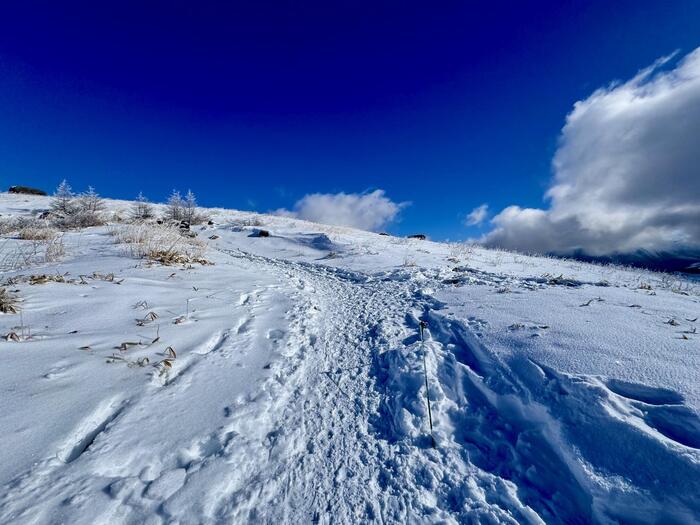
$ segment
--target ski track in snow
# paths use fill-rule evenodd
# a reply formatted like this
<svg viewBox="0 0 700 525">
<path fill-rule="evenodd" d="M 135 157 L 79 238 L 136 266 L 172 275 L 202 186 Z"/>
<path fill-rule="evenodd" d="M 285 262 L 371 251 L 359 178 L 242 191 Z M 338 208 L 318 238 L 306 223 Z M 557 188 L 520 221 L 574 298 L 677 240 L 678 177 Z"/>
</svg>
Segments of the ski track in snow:
<svg viewBox="0 0 700 525">
<path fill-rule="evenodd" d="M 176 368 L 154 375 L 138 395 L 125 394 L 104 399 L 47 453 L 0 490 L 0 523 L 439 523 L 650 523 L 692 523 L 700 520 L 700 420 L 676 391 L 613 379 L 562 373 L 523 355 L 507 361 L 483 344 L 481 334 L 486 322 L 474 317 L 455 317 L 433 292 L 446 286 L 443 275 L 420 269 L 398 269 L 368 273 L 220 248 L 233 265 L 267 277 L 265 282 L 228 300 L 236 321 L 178 359 Z M 436 449 L 430 446 L 423 372 L 423 353 L 427 362 Z M 241 359 L 260 347 L 268 350 L 247 356 L 263 373 L 247 391 L 238 385 L 248 372 Z M 474 276 L 493 285 L 502 285 L 502 277 L 471 271 Z M 509 285 L 541 286 L 543 279 L 512 280 Z M 555 282 L 563 286 L 607 286 L 597 282 Z M 428 322 L 425 344 L 420 343 L 419 321 Z"/>
</svg>

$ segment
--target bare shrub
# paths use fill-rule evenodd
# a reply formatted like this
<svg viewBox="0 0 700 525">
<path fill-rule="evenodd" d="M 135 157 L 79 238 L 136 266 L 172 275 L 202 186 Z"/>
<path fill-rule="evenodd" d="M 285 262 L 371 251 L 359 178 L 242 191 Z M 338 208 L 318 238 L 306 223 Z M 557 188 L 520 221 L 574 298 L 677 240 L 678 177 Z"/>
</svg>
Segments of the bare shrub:
<svg viewBox="0 0 700 525">
<path fill-rule="evenodd" d="M 63 241 L 63 235 L 57 235 L 52 238 L 46 242 L 44 249 L 44 262 L 54 262 L 58 260 L 65 255 L 65 245 Z"/>
<path fill-rule="evenodd" d="M 146 258 L 164 264 L 185 264 L 194 262 L 207 263 L 203 258 L 207 246 L 205 242 L 194 238 L 183 236 L 178 228 L 173 226 L 144 223 L 135 223 L 127 225 L 115 225 L 109 229 L 109 233 L 115 237 L 116 242 L 127 246 L 127 251 L 130 256 L 138 258 Z"/>
</svg>

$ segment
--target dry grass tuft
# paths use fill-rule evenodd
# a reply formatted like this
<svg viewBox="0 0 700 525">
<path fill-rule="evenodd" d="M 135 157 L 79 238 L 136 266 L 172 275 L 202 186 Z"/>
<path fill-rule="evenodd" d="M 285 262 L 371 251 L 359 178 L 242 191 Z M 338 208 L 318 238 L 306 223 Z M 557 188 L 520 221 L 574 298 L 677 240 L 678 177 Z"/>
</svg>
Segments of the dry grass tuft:
<svg viewBox="0 0 700 525">
<path fill-rule="evenodd" d="M 203 257 L 207 246 L 205 242 L 195 238 L 183 236 L 178 227 L 148 223 L 136 223 L 124 225 L 115 225 L 109 229 L 109 233 L 115 237 L 117 243 L 126 244 L 129 255 L 139 258 L 145 258 L 164 265 L 187 264 L 195 263 L 204 264 L 210 264 Z"/>
<path fill-rule="evenodd" d="M 72 281 L 68 279 L 63 275 L 59 274 L 40 274 L 29 276 L 29 285 L 38 285 L 45 284 L 50 282 L 63 283 L 71 283 Z"/>
<path fill-rule="evenodd" d="M 58 230 L 45 225 L 30 225 L 19 230 L 18 237 L 23 240 L 44 241 L 50 241 L 56 238 L 59 234 Z"/>
<path fill-rule="evenodd" d="M 44 264 L 54 262 L 60 259 L 66 253 L 62 234 L 56 234 L 49 238 L 44 229 L 25 229 L 19 232 L 25 231 L 29 236 L 36 236 L 41 238 L 13 240 L 6 240 L 0 248 L 0 269 L 5 271 L 26 268 L 39 264 Z"/>
<path fill-rule="evenodd" d="M 17 313 L 19 310 L 17 303 L 18 302 L 16 296 L 8 292 L 6 288 L 0 288 L 0 312 L 4 313 L 13 314 Z"/>
<path fill-rule="evenodd" d="M 240 231 L 246 228 L 254 227 L 258 227 L 265 226 L 265 223 L 258 217 L 251 217 L 247 218 L 235 220 L 230 223 L 231 229 L 234 231 Z"/>
<path fill-rule="evenodd" d="M 6 341 L 20 342 L 21 340 L 20 336 L 16 333 L 16 332 L 12 331 L 10 332 L 4 336 L 3 336 Z"/>
<path fill-rule="evenodd" d="M 0 220 L 0 235 L 5 235 L 17 232 L 24 227 L 32 222 L 32 220 L 24 217 L 2 217 Z"/>
</svg>

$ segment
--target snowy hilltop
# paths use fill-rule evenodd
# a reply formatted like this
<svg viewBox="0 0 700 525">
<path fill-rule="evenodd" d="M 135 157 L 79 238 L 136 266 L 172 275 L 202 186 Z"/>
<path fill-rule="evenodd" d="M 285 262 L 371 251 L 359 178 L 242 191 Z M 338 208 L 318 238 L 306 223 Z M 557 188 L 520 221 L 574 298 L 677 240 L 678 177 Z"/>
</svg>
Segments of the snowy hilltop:
<svg viewBox="0 0 700 525">
<path fill-rule="evenodd" d="M 0 523 L 481 523 L 584 524 L 646 523 L 687 524 L 700 522 L 700 284 L 688 277 L 379 234 L 276 216 L 197 207 L 192 195 L 166 205 L 100 199 L 93 191 L 74 198 L 67 189 L 58 197 L 0 193 L 0 336 Z"/>
</svg>

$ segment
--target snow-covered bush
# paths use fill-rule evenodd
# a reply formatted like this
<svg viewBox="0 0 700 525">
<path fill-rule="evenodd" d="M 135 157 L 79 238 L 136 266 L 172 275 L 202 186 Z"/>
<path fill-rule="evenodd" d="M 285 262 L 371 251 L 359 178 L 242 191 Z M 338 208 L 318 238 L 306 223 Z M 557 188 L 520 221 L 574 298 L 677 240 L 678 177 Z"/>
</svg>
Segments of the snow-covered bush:
<svg viewBox="0 0 700 525">
<path fill-rule="evenodd" d="M 251 227 L 258 228 L 266 225 L 260 218 L 256 217 L 249 217 L 251 218 L 239 219 L 230 222 L 229 224 L 232 231 L 242 231 Z"/>
<path fill-rule="evenodd" d="M 145 196 L 140 191 L 136 199 L 133 203 L 130 210 L 130 219 L 133 221 L 142 221 L 154 218 L 155 215 L 153 206 Z"/>
<path fill-rule="evenodd" d="M 21 228 L 18 235 L 20 239 L 25 240 L 50 241 L 58 236 L 59 232 L 45 223 L 41 224 L 28 225 Z"/>
<path fill-rule="evenodd" d="M 48 221 L 38 219 L 33 217 L 19 216 L 0 219 L 0 234 L 4 235 L 16 233 L 19 238 L 23 240 L 49 240 L 55 237 L 58 233 L 56 229 L 52 228 Z"/>
<path fill-rule="evenodd" d="M 16 232 L 21 229 L 20 221 L 15 217 L 2 217 L 0 220 L 0 235 L 4 235 Z"/>
<path fill-rule="evenodd" d="M 466 242 L 457 242 L 453 243 L 449 243 L 450 251 L 450 257 L 457 258 L 467 258 L 471 256 L 474 250 L 474 243 Z"/>
<path fill-rule="evenodd" d="M 103 217 L 104 205 L 103 200 L 90 185 L 87 191 L 77 196 L 73 192 L 71 186 L 64 179 L 55 192 L 50 208 L 52 224 L 59 229 L 68 229 L 81 228 L 101 225 L 105 222 Z"/>
<path fill-rule="evenodd" d="M 116 242 L 127 246 L 127 253 L 131 256 L 139 258 L 145 258 L 165 264 L 184 264 L 194 262 L 205 262 L 203 258 L 207 246 L 205 242 L 195 238 L 183 236 L 178 227 L 148 223 L 134 223 L 123 225 L 115 225 L 109 228 L 109 233 L 115 237 Z"/>
</svg>

